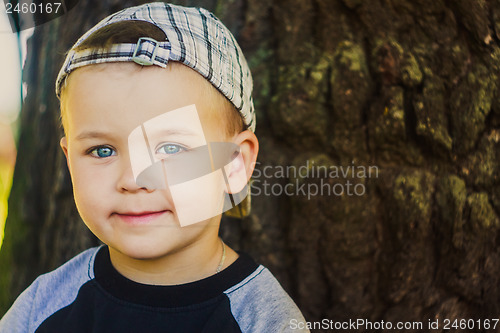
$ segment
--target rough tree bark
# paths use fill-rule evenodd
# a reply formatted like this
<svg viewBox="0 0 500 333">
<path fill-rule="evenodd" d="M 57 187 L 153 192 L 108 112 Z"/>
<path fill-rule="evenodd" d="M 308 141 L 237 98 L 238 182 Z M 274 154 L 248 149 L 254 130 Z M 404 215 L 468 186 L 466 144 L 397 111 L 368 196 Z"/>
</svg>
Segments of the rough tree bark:
<svg viewBox="0 0 500 333">
<path fill-rule="evenodd" d="M 206 0 L 175 3 L 207 7 L 223 20 L 237 37 L 254 72 L 255 100 L 258 116 L 257 132 L 261 145 L 251 216 L 241 221 L 225 220 L 222 231 L 225 239 L 234 247 L 248 252 L 272 270 L 298 304 L 309 321 L 327 318 L 337 321 L 360 318 L 376 321 L 423 321 L 436 318 L 493 318 L 500 313 L 500 176 L 500 115 L 499 92 L 500 46 L 500 0 L 457 1 L 435 0 L 307 0 L 252 1 Z M 21 138 L 4 244 L 0 254 L 0 313 L 6 310 L 15 297 L 39 274 L 54 268 L 83 249 L 97 243 L 78 218 L 71 196 L 71 186 L 58 143 L 61 133 L 57 103 L 52 87 L 64 53 L 81 33 L 111 12 L 142 1 L 83 1 L 67 15 L 37 28 L 28 46 L 29 55 L 25 79 L 28 84 L 28 96 L 22 112 Z M 378 167 L 378 174 L 367 179 L 357 174 L 337 177 L 312 174 L 322 167 Z M 304 195 L 299 188 L 346 188 L 347 182 L 364 185 L 364 195 Z M 274 183 L 286 188 L 294 195 L 264 195 L 266 181 L 268 194 Z M 302 171 L 296 174 L 279 175 L 277 166 L 294 166 Z"/>
</svg>

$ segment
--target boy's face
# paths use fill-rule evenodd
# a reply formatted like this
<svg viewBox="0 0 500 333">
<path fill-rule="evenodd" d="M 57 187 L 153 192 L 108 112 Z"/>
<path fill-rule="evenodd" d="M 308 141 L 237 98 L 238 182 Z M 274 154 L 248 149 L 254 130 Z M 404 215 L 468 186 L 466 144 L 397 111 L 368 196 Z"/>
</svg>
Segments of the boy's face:
<svg viewBox="0 0 500 333">
<path fill-rule="evenodd" d="M 114 63 L 83 67 L 72 73 L 62 99 L 67 137 L 60 140 L 67 158 L 72 180 L 76 205 L 82 218 L 92 232 L 111 248 L 133 258 L 142 259 L 159 257 L 203 238 L 217 237 L 220 214 L 212 214 L 204 221 L 187 220 L 191 212 L 203 211 L 202 206 L 221 212 L 223 202 L 224 180 L 218 176 L 209 177 L 201 183 L 175 188 L 167 186 L 162 189 L 155 187 L 138 186 L 136 181 L 137 171 L 146 160 L 153 162 L 211 142 L 228 141 L 220 117 L 213 110 L 219 106 L 216 98 L 207 91 L 206 81 L 194 71 L 181 65 L 169 64 L 170 68 L 164 69 L 156 66 L 140 67 L 132 63 Z M 143 144 L 139 138 L 147 138 L 151 155 L 142 160 L 140 150 L 136 146 Z M 155 127 L 166 129 L 164 134 L 156 136 Z M 184 220 L 189 226 L 181 228 Z M 204 190 L 197 191 L 197 186 L 202 186 Z"/>
</svg>

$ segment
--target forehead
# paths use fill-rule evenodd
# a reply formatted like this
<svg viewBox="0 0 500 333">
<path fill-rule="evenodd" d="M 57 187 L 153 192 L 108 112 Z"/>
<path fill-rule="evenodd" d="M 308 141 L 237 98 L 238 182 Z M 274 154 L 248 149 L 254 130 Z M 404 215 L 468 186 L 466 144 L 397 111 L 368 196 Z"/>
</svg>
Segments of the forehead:
<svg viewBox="0 0 500 333">
<path fill-rule="evenodd" d="M 220 123 L 217 119 L 217 100 L 210 89 L 215 89 L 203 77 L 188 67 L 175 63 L 169 63 L 165 69 L 157 66 L 144 67 L 131 63 L 109 63 L 83 67 L 74 71 L 69 77 L 61 101 L 67 128 L 68 136 L 78 135 L 80 131 L 96 131 L 103 130 L 119 132 L 125 134 L 129 133 L 135 128 L 148 121 L 171 111 L 190 105 L 195 105 L 198 112 L 199 118 L 206 136 L 213 136 L 220 132 Z M 169 117 L 169 121 L 175 123 L 177 117 Z"/>
</svg>

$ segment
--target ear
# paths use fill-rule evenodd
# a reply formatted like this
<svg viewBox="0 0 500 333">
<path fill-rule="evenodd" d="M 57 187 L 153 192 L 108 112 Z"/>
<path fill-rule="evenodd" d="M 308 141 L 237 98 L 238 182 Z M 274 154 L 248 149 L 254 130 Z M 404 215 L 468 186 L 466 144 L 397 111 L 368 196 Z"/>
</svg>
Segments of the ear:
<svg viewBox="0 0 500 333">
<path fill-rule="evenodd" d="M 65 135 L 64 137 L 62 137 L 60 141 L 60 145 L 65 155 L 68 168 L 69 169 L 68 151 L 68 148 L 67 139 Z"/>
<path fill-rule="evenodd" d="M 258 139 L 253 132 L 247 130 L 240 133 L 233 138 L 233 142 L 239 146 L 240 150 L 239 154 L 225 168 L 228 179 L 229 187 L 228 192 L 232 194 L 238 193 L 243 190 L 245 186 L 248 182 L 254 170 L 258 153 L 259 147 Z"/>
</svg>

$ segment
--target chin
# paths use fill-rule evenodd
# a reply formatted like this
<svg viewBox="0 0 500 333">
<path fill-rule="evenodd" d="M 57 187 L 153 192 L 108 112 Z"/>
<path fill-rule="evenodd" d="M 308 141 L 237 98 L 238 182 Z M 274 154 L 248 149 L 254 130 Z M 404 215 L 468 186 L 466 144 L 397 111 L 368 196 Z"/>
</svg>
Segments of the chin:
<svg viewBox="0 0 500 333">
<path fill-rule="evenodd" d="M 116 246 L 110 245 L 112 247 L 117 251 L 131 259 L 142 260 L 152 260 L 160 258 L 165 256 L 172 252 L 174 248 L 167 246 L 166 241 L 159 245 L 155 244 L 152 242 L 127 242 L 127 244 L 120 244 Z"/>
</svg>

